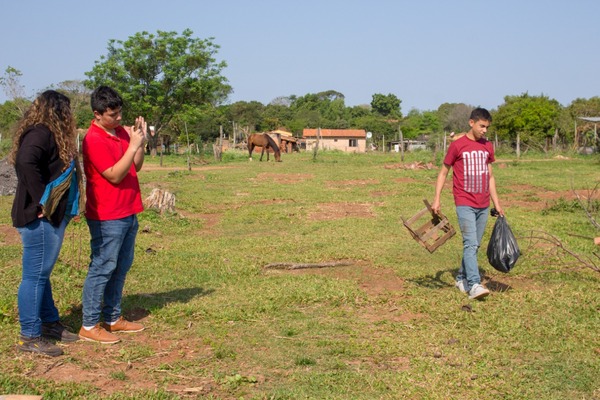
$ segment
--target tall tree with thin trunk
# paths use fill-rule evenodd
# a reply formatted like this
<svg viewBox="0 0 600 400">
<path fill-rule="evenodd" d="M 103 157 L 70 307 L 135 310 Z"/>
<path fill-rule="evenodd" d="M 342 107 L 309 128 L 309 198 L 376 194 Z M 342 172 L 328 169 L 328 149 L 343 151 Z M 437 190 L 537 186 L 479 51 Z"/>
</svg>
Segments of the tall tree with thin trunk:
<svg viewBox="0 0 600 400">
<path fill-rule="evenodd" d="M 0 85 L 8 99 L 12 101 L 12 105 L 15 109 L 18 119 L 23 115 L 30 103 L 26 96 L 24 87 L 21 83 L 20 79 L 22 75 L 21 71 L 13 67 L 8 66 L 5 71 L 4 75 L 0 79 Z"/>
<path fill-rule="evenodd" d="M 86 73 L 88 79 L 85 84 L 92 89 L 100 85 L 108 85 L 119 91 L 127 105 L 124 109 L 124 121 L 132 121 L 135 116 L 142 115 L 156 130 L 156 138 L 162 137 L 163 130 L 169 131 L 169 124 L 186 113 L 191 109 L 208 105 L 216 106 L 225 101 L 232 90 L 226 78 L 221 74 L 226 65 L 225 61 L 217 61 L 216 57 L 219 47 L 211 38 L 205 40 L 193 37 L 193 32 L 187 28 L 180 35 L 175 32 L 158 31 L 154 34 L 146 32 L 137 33 L 124 41 L 113 39 L 109 41 L 107 54 L 102 56 L 91 71 Z M 155 146 L 159 143 L 151 142 Z"/>
</svg>

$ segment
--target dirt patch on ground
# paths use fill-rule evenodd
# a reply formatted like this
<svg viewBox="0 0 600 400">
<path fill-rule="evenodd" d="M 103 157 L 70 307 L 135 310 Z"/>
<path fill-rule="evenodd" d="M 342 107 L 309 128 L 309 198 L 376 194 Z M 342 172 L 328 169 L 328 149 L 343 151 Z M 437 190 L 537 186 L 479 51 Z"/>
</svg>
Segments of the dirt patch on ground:
<svg viewBox="0 0 600 400">
<path fill-rule="evenodd" d="M 14 245 L 21 244 L 21 240 L 18 231 L 12 226 L 8 225 L 0 224 L 0 244 L 5 245 Z"/>
<path fill-rule="evenodd" d="M 521 292 L 536 291 L 545 289 L 544 284 L 530 277 L 524 276 L 498 275 L 492 277 L 488 275 L 482 276 L 482 283 L 492 292 L 496 292 L 500 293 L 515 290 Z"/>
<path fill-rule="evenodd" d="M 219 385 L 210 378 L 190 375 L 180 376 L 169 366 L 182 362 L 199 362 L 212 356 L 212 349 L 197 338 L 187 338 L 183 340 L 170 340 L 148 330 L 134 335 L 121 334 L 122 343 L 108 346 L 82 341 L 71 344 L 65 348 L 69 358 L 56 360 L 37 357 L 35 365 L 28 374 L 58 382 L 70 382 L 80 384 L 86 384 L 104 396 L 117 392 L 122 392 L 126 388 L 133 391 L 158 389 L 164 387 L 162 383 L 167 379 L 173 382 L 167 385 L 167 391 L 182 395 L 215 395 Z M 24 360 L 34 355 L 20 355 Z"/>
<path fill-rule="evenodd" d="M 404 292 L 404 282 L 392 269 L 377 268 L 367 263 L 349 261 L 347 265 L 318 268 L 306 268 L 291 270 L 276 270 L 280 273 L 285 273 L 293 275 L 316 275 L 355 282 L 358 288 L 366 294 L 370 299 L 379 299 L 374 302 L 368 302 L 359 307 L 358 312 L 361 319 L 374 323 L 385 321 L 390 322 L 407 322 L 416 319 L 424 318 L 425 315 L 402 310 L 394 304 L 394 300 Z"/>
<path fill-rule="evenodd" d="M 308 218 L 313 221 L 335 220 L 345 218 L 370 218 L 375 216 L 373 209 L 374 206 L 382 204 L 380 203 L 322 203 L 317 206 L 317 210 L 310 212 Z"/>
<path fill-rule="evenodd" d="M 540 211 L 553 205 L 559 200 L 562 199 L 569 202 L 577 199 L 576 195 L 572 190 L 558 191 L 551 191 L 531 185 L 511 185 L 509 193 L 504 193 L 500 195 L 501 203 L 506 207 L 516 206 L 536 211 Z M 600 200 L 600 192 L 592 193 L 586 190 L 575 190 L 585 204 L 589 196 L 593 200 Z"/>
<path fill-rule="evenodd" d="M 283 270 L 287 273 L 294 275 L 303 275 L 307 274 L 324 276 L 332 278 L 350 280 L 356 282 L 360 289 L 368 295 L 373 297 L 390 294 L 394 294 L 404 289 L 404 281 L 400 278 L 391 269 L 376 268 L 369 264 L 349 261 L 348 265 L 336 266 L 321 268 L 306 268 L 291 270 Z"/>
<path fill-rule="evenodd" d="M 203 221 L 202 232 L 206 232 L 210 233 L 214 232 L 213 229 L 219 224 L 221 220 L 223 215 L 220 213 L 192 213 L 184 212 L 180 213 L 183 217 L 189 219 L 199 220 Z"/>
</svg>

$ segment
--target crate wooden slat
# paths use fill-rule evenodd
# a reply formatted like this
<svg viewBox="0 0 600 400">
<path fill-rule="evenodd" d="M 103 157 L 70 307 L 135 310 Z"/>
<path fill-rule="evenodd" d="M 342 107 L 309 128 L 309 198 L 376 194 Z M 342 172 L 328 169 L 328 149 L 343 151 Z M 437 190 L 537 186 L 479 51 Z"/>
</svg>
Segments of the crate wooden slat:
<svg viewBox="0 0 600 400">
<path fill-rule="evenodd" d="M 432 253 L 452 237 L 456 232 L 445 215 L 441 213 L 437 214 L 434 213 L 428 201 L 424 198 L 425 207 L 408 219 L 402 218 L 404 226 L 408 229 L 413 238 L 431 253 Z"/>
</svg>

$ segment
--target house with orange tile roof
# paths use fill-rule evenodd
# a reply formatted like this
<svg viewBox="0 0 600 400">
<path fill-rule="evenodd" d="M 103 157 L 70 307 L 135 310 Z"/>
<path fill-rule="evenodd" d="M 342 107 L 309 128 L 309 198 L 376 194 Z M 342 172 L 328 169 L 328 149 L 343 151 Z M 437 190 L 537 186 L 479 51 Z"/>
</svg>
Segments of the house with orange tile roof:
<svg viewBox="0 0 600 400">
<path fill-rule="evenodd" d="M 318 143 L 319 149 L 332 150 L 338 150 L 348 152 L 362 153 L 366 152 L 366 131 L 362 129 L 303 129 L 303 135 L 306 145 L 306 150 L 311 152 Z"/>
</svg>

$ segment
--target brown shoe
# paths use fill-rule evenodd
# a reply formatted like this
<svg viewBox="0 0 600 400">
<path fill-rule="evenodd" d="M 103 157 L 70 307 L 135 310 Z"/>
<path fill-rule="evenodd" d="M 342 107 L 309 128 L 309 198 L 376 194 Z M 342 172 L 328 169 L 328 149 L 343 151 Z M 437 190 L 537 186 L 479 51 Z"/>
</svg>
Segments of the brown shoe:
<svg viewBox="0 0 600 400">
<path fill-rule="evenodd" d="M 121 315 L 115 323 L 111 324 L 105 323 L 107 322 L 102 323 L 102 327 L 109 332 L 139 332 L 145 329 L 144 325 L 134 322 L 126 321 Z"/>
<path fill-rule="evenodd" d="M 82 326 L 79 332 L 79 337 L 84 340 L 92 341 L 97 342 L 104 344 L 113 344 L 119 342 L 120 340 L 118 337 L 107 331 L 98 322 L 98 324 L 91 329 L 92 330 L 87 330 Z"/>
</svg>

